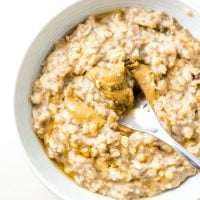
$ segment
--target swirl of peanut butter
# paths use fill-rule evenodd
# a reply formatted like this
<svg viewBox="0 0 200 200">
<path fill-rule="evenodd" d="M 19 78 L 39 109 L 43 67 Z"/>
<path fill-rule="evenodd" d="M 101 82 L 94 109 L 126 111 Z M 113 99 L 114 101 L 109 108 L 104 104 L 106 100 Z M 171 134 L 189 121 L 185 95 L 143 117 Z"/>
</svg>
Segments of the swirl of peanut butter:
<svg viewBox="0 0 200 200">
<path fill-rule="evenodd" d="M 122 89 L 118 90 L 110 91 L 112 92 L 108 91 L 103 91 L 104 94 L 106 98 L 107 98 L 114 101 L 116 103 L 114 104 L 120 105 L 126 107 L 128 107 L 132 105 L 134 97 L 133 99 L 133 93 L 131 89 L 127 87 L 127 88 Z"/>
<path fill-rule="evenodd" d="M 141 89 L 144 93 L 150 105 L 153 105 L 154 102 L 157 98 L 155 79 L 155 76 L 153 72 L 150 68 L 151 67 L 144 64 L 142 64 L 133 58 L 130 58 L 126 60 L 126 66 L 128 70 L 131 75 L 135 80 Z"/>
<path fill-rule="evenodd" d="M 113 101 L 114 105 L 114 109 L 118 110 L 124 108 L 122 109 L 127 108 L 132 106 L 134 98 L 132 90 L 133 89 L 128 87 L 126 79 L 125 67 L 123 61 L 115 66 L 111 69 L 109 69 L 101 67 L 97 67 L 93 68 L 86 73 L 86 77 L 92 82 L 96 85 L 95 86 L 101 90 L 106 98 L 109 100 Z"/>
<path fill-rule="evenodd" d="M 157 98 L 157 96 L 155 88 L 155 78 L 153 73 L 150 68 L 147 65 L 141 64 L 132 72 L 134 78 L 140 87 L 141 89 L 144 93 L 147 99 L 151 106 L 154 102 Z"/>
<path fill-rule="evenodd" d="M 73 98 L 66 98 L 65 101 L 65 107 L 66 109 L 77 123 L 83 124 L 84 123 L 89 123 L 91 127 L 92 127 L 90 131 L 94 132 L 92 133 L 97 133 L 97 132 L 106 122 L 95 110 L 85 105 L 83 102 L 79 101 L 72 97 Z"/>
<path fill-rule="evenodd" d="M 95 67 L 90 70 L 86 73 L 86 76 L 90 81 L 95 82 L 96 86 L 103 89 L 104 90 L 112 90 L 120 88 L 120 87 L 124 82 L 125 79 L 124 74 L 124 66 L 120 66 L 120 67 L 110 70 L 112 69 L 110 69 L 99 67 Z"/>
</svg>

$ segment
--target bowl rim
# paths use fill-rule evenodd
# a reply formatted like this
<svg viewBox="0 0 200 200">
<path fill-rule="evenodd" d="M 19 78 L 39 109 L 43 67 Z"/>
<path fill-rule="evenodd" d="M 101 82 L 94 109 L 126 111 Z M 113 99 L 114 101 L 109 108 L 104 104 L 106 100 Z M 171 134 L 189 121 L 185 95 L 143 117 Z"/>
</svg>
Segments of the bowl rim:
<svg viewBox="0 0 200 200">
<path fill-rule="evenodd" d="M 17 92 L 18 84 L 20 77 L 20 76 L 22 69 L 23 64 L 24 66 L 24 61 L 32 48 L 33 44 L 37 41 L 38 37 L 52 24 L 52 22 L 58 18 L 65 12 L 69 9 L 73 8 L 73 7 L 82 2 L 86 0 L 75 0 L 69 5 L 59 11 L 45 23 L 36 35 L 35 35 L 25 51 L 24 57 L 23 55 L 20 65 L 19 63 L 19 67 L 20 66 L 17 72 L 17 75 L 15 79 L 14 96 L 14 112 L 15 122 L 15 126 L 17 130 L 18 140 L 20 144 L 22 151 L 29 168 L 33 171 L 33 173 L 36 177 L 49 192 L 54 195 L 58 198 L 64 200 L 71 200 L 71 198 L 66 197 L 62 197 L 56 189 L 48 183 L 46 179 L 43 177 L 41 172 L 39 172 L 33 163 L 32 159 L 31 158 L 26 150 L 25 144 L 23 142 L 22 138 L 20 134 L 20 128 L 18 123 L 17 106 L 16 97 L 17 99 Z M 39 144 L 39 138 L 37 138 Z M 43 148 L 41 144 L 40 143 L 41 148 Z"/>
<path fill-rule="evenodd" d="M 18 70 L 17 75 L 15 80 L 14 97 L 14 111 L 16 130 L 17 128 L 18 139 L 21 144 L 20 146 L 22 147 L 24 156 L 27 161 L 29 166 L 37 177 L 48 190 L 55 195 L 60 199 L 64 199 L 71 200 L 71 198 L 65 196 L 65 197 L 59 194 L 59 192 L 50 184 L 47 181 L 43 176 L 41 172 L 38 171 L 31 158 L 28 152 L 20 134 L 20 127 L 18 122 L 17 105 L 18 107 L 17 103 L 16 98 L 17 100 L 17 93 L 19 85 L 18 84 L 20 80 L 20 76 L 22 69 L 23 64 L 24 66 L 24 61 L 32 48 L 33 44 L 37 41 L 38 38 L 47 28 L 48 27 L 65 12 L 70 9 L 72 9 L 78 5 L 79 4 L 87 1 L 88 2 L 93 2 L 96 0 L 75 0 L 74 2 L 67 6 L 56 14 L 55 16 L 48 21 L 36 35 L 32 41 L 27 49 L 25 54 L 22 59 L 22 61 Z M 200 4 L 194 0 L 190 0 L 191 3 L 194 2 L 193 6 L 189 5 L 189 3 L 185 0 L 174 0 L 176 1 L 189 6 L 194 9 L 195 9 L 196 4 L 200 9 Z M 89 191 L 81 187 L 78 189 L 82 189 L 87 191 Z M 76 184 L 71 181 L 74 186 Z M 102 197 L 106 200 L 107 197 Z"/>
</svg>

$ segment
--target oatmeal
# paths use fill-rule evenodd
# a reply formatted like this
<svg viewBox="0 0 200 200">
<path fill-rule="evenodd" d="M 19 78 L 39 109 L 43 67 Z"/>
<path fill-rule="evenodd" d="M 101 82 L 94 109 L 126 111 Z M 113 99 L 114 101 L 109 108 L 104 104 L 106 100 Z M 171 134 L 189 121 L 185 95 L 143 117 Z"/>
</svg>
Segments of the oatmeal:
<svg viewBox="0 0 200 200">
<path fill-rule="evenodd" d="M 176 187 L 188 177 L 194 175 L 195 171 L 184 159 L 168 146 L 161 141 L 147 134 L 122 127 L 118 122 L 127 112 L 134 107 L 134 96 L 138 95 L 134 90 L 137 84 L 144 92 L 147 99 L 166 128 L 171 135 L 197 157 L 200 157 L 200 42 L 193 38 L 188 31 L 181 27 L 175 19 L 161 12 L 135 8 L 128 8 L 89 17 L 84 23 L 78 25 L 74 32 L 57 42 L 54 48 L 42 64 L 42 71 L 38 79 L 34 82 L 31 100 L 33 104 L 33 128 L 38 137 L 42 139 L 46 148 L 48 156 L 64 167 L 63 171 L 68 175 L 73 178 L 76 183 L 92 191 L 118 199 L 129 200 L 155 195 L 169 189 Z"/>
</svg>

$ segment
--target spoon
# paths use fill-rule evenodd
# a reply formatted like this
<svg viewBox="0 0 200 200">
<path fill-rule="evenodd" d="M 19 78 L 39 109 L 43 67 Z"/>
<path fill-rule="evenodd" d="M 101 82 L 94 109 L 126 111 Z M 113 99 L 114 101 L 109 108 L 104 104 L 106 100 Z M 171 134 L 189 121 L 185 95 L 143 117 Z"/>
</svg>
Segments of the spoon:
<svg viewBox="0 0 200 200">
<path fill-rule="evenodd" d="M 120 122 L 120 124 L 124 126 L 133 130 L 143 132 L 152 135 L 166 143 L 180 154 L 199 172 L 200 172 L 200 160 L 186 150 L 183 146 L 174 140 L 167 132 L 157 118 L 154 112 L 149 105 L 143 93 L 140 94 L 135 98 L 137 108 L 132 110 L 132 111 L 125 116 Z"/>
</svg>

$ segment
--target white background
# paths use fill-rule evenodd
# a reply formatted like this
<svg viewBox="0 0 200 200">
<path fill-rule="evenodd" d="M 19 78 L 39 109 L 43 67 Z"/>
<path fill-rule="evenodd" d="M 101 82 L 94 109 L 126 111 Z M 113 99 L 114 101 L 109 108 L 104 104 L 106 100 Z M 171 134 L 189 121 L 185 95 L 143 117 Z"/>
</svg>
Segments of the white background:
<svg viewBox="0 0 200 200">
<path fill-rule="evenodd" d="M 31 170 L 26 160 L 21 146 L 17 136 L 17 132 L 15 124 L 13 107 L 14 101 L 14 89 L 17 73 L 24 55 L 28 47 L 37 34 L 47 22 L 67 6 L 76 0 L 1 0 L 0 3 L 0 200 L 57 200 L 59 199 L 46 189 Z"/>
<path fill-rule="evenodd" d="M 14 113 L 14 90 L 15 82 L 20 65 L 20 64 L 27 49 L 35 37 L 48 21 L 51 19 L 68 5 L 77 0 L 1 0 L 0 3 L 0 200 L 58 200 L 58 198 L 46 189 L 30 169 L 24 155 L 24 153 L 19 141 L 15 124 Z M 186 2 L 187 0 L 181 0 Z"/>
</svg>

